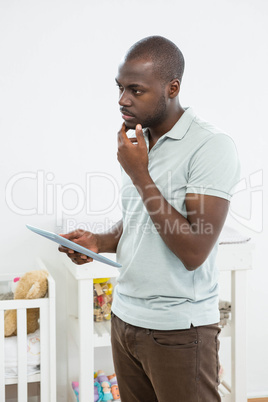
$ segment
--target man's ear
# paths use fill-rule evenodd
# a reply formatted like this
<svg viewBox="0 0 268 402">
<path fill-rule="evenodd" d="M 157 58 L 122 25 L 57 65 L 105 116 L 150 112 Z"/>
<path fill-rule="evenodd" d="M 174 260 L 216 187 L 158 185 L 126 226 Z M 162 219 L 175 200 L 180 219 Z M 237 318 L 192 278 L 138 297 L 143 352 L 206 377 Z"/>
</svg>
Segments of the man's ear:
<svg viewBox="0 0 268 402">
<path fill-rule="evenodd" d="M 174 98 L 179 95 L 180 89 L 180 81 L 177 79 L 172 79 L 174 80 L 170 81 L 169 86 L 169 96 L 170 98 Z"/>
</svg>

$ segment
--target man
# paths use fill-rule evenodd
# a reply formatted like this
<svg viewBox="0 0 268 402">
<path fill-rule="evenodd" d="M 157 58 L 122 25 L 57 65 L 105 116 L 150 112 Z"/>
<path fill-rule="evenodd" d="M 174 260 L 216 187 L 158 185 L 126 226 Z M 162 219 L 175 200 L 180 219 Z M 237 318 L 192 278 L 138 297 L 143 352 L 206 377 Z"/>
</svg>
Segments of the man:
<svg viewBox="0 0 268 402">
<path fill-rule="evenodd" d="M 217 324 L 219 320 L 217 272 L 215 265 L 218 238 L 226 217 L 233 188 L 239 177 L 239 167 L 235 145 L 230 137 L 198 118 L 191 109 L 180 106 L 179 95 L 184 66 L 184 56 L 174 43 L 162 37 L 152 36 L 139 41 L 130 48 L 120 65 L 116 79 L 119 90 L 119 104 L 124 122 L 118 134 L 118 159 L 122 168 L 122 197 L 123 219 L 106 233 L 95 234 L 78 230 L 64 236 L 96 252 L 117 252 L 117 259 L 122 265 L 114 294 L 112 322 L 112 345 L 115 370 L 117 375 L 122 402 L 198 402 L 209 402 L 220 401 L 218 390 L 218 335 L 220 330 Z M 90 258 L 60 247 L 77 264 L 89 262 Z M 135 129 L 135 138 L 126 133 L 130 129 Z"/>
</svg>

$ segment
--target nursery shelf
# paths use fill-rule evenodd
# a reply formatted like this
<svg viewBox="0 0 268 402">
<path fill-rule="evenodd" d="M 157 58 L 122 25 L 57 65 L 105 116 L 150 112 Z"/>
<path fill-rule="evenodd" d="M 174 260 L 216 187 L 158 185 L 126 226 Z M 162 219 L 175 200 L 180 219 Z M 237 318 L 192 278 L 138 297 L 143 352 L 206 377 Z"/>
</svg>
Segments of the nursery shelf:
<svg viewBox="0 0 268 402">
<path fill-rule="evenodd" d="M 94 334 L 93 339 L 94 347 L 101 347 L 110 346 L 111 344 L 110 340 L 111 330 L 111 326 L 110 321 L 106 321 L 104 322 L 94 323 Z M 69 331 L 77 346 L 79 346 L 79 321 L 77 317 L 73 316 L 69 316 Z"/>
<path fill-rule="evenodd" d="M 111 344 L 110 338 L 111 334 L 111 325 L 110 321 L 102 321 L 104 322 L 95 323 L 94 326 L 94 347 L 110 346 Z"/>
</svg>

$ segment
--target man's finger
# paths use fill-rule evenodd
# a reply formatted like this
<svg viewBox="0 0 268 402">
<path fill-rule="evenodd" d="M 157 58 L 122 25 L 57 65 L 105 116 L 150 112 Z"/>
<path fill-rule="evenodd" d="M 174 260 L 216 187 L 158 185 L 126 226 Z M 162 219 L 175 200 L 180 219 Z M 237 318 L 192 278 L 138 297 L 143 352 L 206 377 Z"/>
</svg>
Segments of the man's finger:
<svg viewBox="0 0 268 402">
<path fill-rule="evenodd" d="M 74 251 L 68 248 L 63 246 L 59 246 L 58 249 L 60 252 L 69 253 L 74 253 Z"/>
<path fill-rule="evenodd" d="M 65 234 L 61 234 L 59 235 L 69 240 L 77 239 L 81 237 L 85 232 L 85 231 L 81 229 L 76 229 L 78 230 L 75 230 L 69 233 Z"/>
<path fill-rule="evenodd" d="M 80 257 L 82 260 L 86 260 L 86 262 L 92 262 L 93 260 L 94 259 L 85 255 L 81 255 Z"/>
<path fill-rule="evenodd" d="M 124 129 L 125 134 L 129 129 L 130 128 L 126 126 L 125 122 L 123 122 L 123 125 L 122 125 Z"/>
<path fill-rule="evenodd" d="M 119 144 L 120 142 L 122 143 L 128 141 L 128 138 L 126 133 L 128 130 L 128 129 L 125 124 L 126 123 L 123 123 L 121 128 L 119 132 L 118 133 L 118 140 Z"/>
<path fill-rule="evenodd" d="M 137 141 L 138 142 L 136 137 L 132 137 L 128 139 L 133 143 L 136 143 L 137 145 Z"/>
<path fill-rule="evenodd" d="M 135 129 L 137 141 L 139 145 L 144 145 L 144 144 L 146 145 L 141 124 L 137 124 Z"/>
</svg>

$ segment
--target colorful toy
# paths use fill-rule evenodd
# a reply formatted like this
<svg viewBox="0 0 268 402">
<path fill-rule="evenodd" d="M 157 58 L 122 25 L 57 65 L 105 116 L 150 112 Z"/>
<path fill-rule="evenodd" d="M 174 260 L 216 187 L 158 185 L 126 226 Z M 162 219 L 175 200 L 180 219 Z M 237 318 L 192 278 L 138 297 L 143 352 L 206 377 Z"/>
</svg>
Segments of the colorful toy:
<svg viewBox="0 0 268 402">
<path fill-rule="evenodd" d="M 13 280 L 13 281 L 11 285 L 11 289 L 14 294 L 17 287 L 18 283 L 18 282 L 20 279 L 20 277 L 15 277 Z"/>
<path fill-rule="evenodd" d="M 111 384 L 111 391 L 113 398 L 113 400 L 120 400 L 119 387 L 118 389 L 117 379 L 115 374 L 108 376 L 108 378 Z"/>
<path fill-rule="evenodd" d="M 97 372 L 94 372 L 94 402 L 109 402 L 116 401 L 120 402 L 120 396 L 115 373 L 107 377 L 102 369 Z M 79 402 L 79 383 L 75 380 L 72 384 L 73 390 L 76 396 L 77 402 Z"/>
<path fill-rule="evenodd" d="M 109 278 L 102 278 L 93 280 L 94 286 L 93 284 L 94 296 L 94 321 L 99 322 L 106 320 L 111 320 L 111 311 L 113 284 L 109 283 L 108 284 Z"/>
<path fill-rule="evenodd" d="M 112 398 L 111 389 L 111 385 L 109 381 L 108 382 L 108 378 L 105 374 L 103 370 L 99 370 L 97 373 L 97 377 L 96 379 L 100 384 L 102 388 L 103 396 L 103 401 L 110 401 Z"/>
<path fill-rule="evenodd" d="M 108 381 L 108 377 L 105 374 L 103 370 L 98 370 L 97 373 L 97 378 L 96 376 L 97 381 L 101 384 L 101 382 L 106 381 Z"/>
<path fill-rule="evenodd" d="M 72 382 L 72 387 L 77 399 L 78 402 L 79 400 L 79 384 L 76 380 L 75 382 Z"/>
<path fill-rule="evenodd" d="M 111 386 L 111 392 L 114 400 L 120 400 L 120 398 L 119 389 L 117 384 L 115 384 Z"/>
<path fill-rule="evenodd" d="M 101 400 L 106 401 L 111 401 L 113 398 L 111 391 L 111 386 L 110 382 L 107 382 L 105 381 L 101 383 L 102 390 L 103 394 L 103 399 Z"/>
<path fill-rule="evenodd" d="M 108 379 L 111 384 L 112 385 L 117 384 L 117 379 L 115 374 L 111 374 L 113 375 L 108 376 Z"/>
<path fill-rule="evenodd" d="M 16 280 L 17 285 L 14 294 L 14 299 L 33 299 L 42 298 L 46 295 L 48 288 L 48 283 L 47 279 L 48 275 L 48 272 L 44 270 L 36 270 L 27 272 L 17 281 Z M 17 310 L 5 310 L 5 337 L 17 335 Z M 38 318 L 39 320 L 39 308 L 32 308 L 27 310 L 27 334 L 35 332 L 39 327 Z"/>
<path fill-rule="evenodd" d="M 103 394 L 101 385 L 95 380 L 94 383 L 94 402 L 99 402 L 103 401 Z"/>
</svg>

